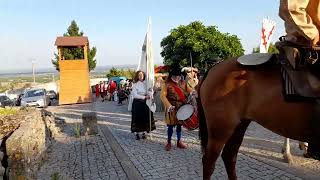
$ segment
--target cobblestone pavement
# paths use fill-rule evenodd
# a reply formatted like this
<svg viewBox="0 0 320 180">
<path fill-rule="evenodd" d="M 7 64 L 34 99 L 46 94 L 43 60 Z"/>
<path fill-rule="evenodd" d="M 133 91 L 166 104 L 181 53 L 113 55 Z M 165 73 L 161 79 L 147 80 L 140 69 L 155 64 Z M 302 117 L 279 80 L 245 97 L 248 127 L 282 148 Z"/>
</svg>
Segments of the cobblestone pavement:
<svg viewBox="0 0 320 180">
<path fill-rule="evenodd" d="M 53 179 L 57 176 L 59 180 L 62 179 L 68 180 L 73 179 L 92 179 L 96 180 L 105 179 L 128 179 L 126 174 L 107 140 L 102 134 L 101 132 L 96 136 L 82 136 L 79 138 L 75 138 L 75 125 L 81 123 L 81 113 L 72 112 L 67 110 L 63 107 L 52 107 L 47 110 L 53 111 L 56 115 L 65 119 L 66 123 L 63 133 L 56 137 L 54 143 L 50 146 L 47 160 L 38 172 L 38 179 Z M 82 105 L 68 106 L 76 109 L 83 108 L 87 111 L 91 109 L 91 105 L 85 104 L 87 105 Z"/>
<path fill-rule="evenodd" d="M 201 179 L 202 175 L 201 154 L 197 131 L 189 131 L 183 130 L 183 140 L 188 145 L 188 149 L 182 150 L 175 147 L 169 152 L 164 151 L 164 145 L 166 141 L 166 127 L 163 121 L 163 113 L 155 113 L 157 130 L 153 131 L 146 140 L 136 140 L 130 130 L 131 115 L 127 110 L 127 105 L 119 106 L 114 102 L 97 102 L 93 104 L 54 107 L 52 109 L 57 115 L 70 118 L 69 124 L 75 123 L 71 121 L 77 118 L 80 123 L 80 115 L 84 112 L 94 110 L 99 114 L 99 121 L 100 135 L 95 137 L 82 137 L 81 140 L 75 140 L 70 135 L 63 138 L 65 142 L 58 143 L 58 148 L 49 154 L 49 159 L 39 173 L 39 177 L 46 177 L 55 172 L 61 172 L 62 176 L 74 179 L 135 179 L 134 177 L 138 177 L 137 179 Z M 273 133 L 267 130 L 253 122 L 248 129 L 237 160 L 238 179 L 320 179 L 320 162 L 302 157 L 302 153 L 299 149 L 296 141 L 291 143 L 295 164 L 291 165 L 284 163 L 281 150 L 284 138 Z M 220 157 L 217 162 L 215 171 L 212 179 L 228 179 L 222 161 Z M 128 169 L 138 172 L 138 176 L 130 176 L 133 174 Z M 110 139 L 114 139 L 116 143 L 110 141 Z M 60 157 L 51 159 L 51 157 Z M 90 163 L 83 163 L 85 161 Z"/>
</svg>

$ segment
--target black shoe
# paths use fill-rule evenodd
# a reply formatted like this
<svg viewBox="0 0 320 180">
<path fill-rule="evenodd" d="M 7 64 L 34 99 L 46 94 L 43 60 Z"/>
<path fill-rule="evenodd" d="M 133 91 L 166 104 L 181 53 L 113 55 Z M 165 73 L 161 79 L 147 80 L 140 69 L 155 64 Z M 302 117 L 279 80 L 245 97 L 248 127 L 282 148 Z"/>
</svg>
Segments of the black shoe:
<svg viewBox="0 0 320 180">
<path fill-rule="evenodd" d="M 147 138 L 145 133 L 142 134 L 142 139 L 146 139 Z"/>
<path fill-rule="evenodd" d="M 139 134 L 136 134 L 136 140 L 140 140 L 140 138 Z"/>
<path fill-rule="evenodd" d="M 308 153 L 304 155 L 304 157 L 309 158 L 315 159 L 316 160 L 320 160 L 320 155 L 319 154 L 315 154 L 308 152 L 306 152 Z"/>
<path fill-rule="evenodd" d="M 305 157 L 310 158 L 317 159 L 315 160 L 320 160 L 320 147 L 319 149 L 320 145 L 317 143 L 310 143 L 308 144 L 307 155 L 306 153 Z"/>
</svg>

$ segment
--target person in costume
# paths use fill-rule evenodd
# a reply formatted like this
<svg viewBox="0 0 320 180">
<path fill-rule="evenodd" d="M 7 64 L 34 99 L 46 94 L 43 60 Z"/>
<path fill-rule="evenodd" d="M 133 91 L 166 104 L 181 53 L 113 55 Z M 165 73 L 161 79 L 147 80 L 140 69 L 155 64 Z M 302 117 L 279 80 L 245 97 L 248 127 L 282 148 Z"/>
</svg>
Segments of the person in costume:
<svg viewBox="0 0 320 180">
<path fill-rule="evenodd" d="M 135 132 L 136 134 L 136 139 L 139 140 L 140 138 L 140 134 L 142 131 L 142 139 L 146 139 L 146 134 L 145 132 L 149 133 L 151 131 L 156 129 L 153 114 L 149 109 L 149 108 L 146 103 L 146 100 L 150 98 L 150 97 L 147 93 L 145 81 L 145 73 L 142 71 L 137 71 L 134 78 L 134 82 L 131 93 L 133 97 L 132 110 L 131 132 Z M 150 127 L 150 120 L 151 122 L 151 130 Z"/>
<path fill-rule="evenodd" d="M 178 66 L 173 66 L 166 81 L 162 86 L 161 91 L 161 99 L 165 107 L 165 121 L 167 125 L 167 144 L 165 145 L 165 149 L 166 151 L 170 151 L 172 147 L 171 140 L 172 140 L 173 130 L 175 126 L 176 128 L 177 142 L 177 147 L 183 149 L 187 148 L 187 146 L 183 143 L 181 138 L 182 134 L 182 126 L 178 121 L 176 117 L 177 110 L 184 104 L 186 103 L 187 98 L 192 90 L 192 89 L 188 87 L 185 81 L 181 79 L 181 70 Z"/>
</svg>

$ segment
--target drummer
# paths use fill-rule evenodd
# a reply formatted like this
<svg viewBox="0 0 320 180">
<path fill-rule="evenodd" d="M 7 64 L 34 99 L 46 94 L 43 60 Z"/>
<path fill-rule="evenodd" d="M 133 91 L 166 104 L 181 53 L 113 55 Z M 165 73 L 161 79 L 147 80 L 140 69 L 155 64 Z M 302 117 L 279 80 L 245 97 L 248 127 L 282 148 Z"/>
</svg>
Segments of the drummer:
<svg viewBox="0 0 320 180">
<path fill-rule="evenodd" d="M 171 141 L 174 127 L 176 127 L 177 141 L 177 147 L 182 149 L 186 149 L 188 147 L 182 142 L 181 137 L 182 129 L 181 124 L 179 124 L 177 119 L 176 117 L 176 113 L 180 106 L 181 106 L 186 103 L 187 98 L 190 93 L 192 90 L 192 88 L 188 87 L 186 83 L 181 77 L 181 69 L 177 66 L 172 66 L 170 69 L 169 75 L 165 83 L 164 82 L 161 88 L 161 95 L 160 97 L 165 107 L 165 121 L 167 125 L 167 143 L 165 147 L 165 151 L 170 151 L 172 147 Z"/>
</svg>

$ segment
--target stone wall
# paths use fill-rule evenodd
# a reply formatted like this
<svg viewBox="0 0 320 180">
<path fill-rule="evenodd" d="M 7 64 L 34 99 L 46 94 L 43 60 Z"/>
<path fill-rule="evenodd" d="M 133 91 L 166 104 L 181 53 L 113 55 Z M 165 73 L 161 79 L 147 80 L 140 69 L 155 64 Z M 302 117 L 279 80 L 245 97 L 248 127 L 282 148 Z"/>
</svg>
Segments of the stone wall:
<svg viewBox="0 0 320 180">
<path fill-rule="evenodd" d="M 23 123 L 21 123 L 19 128 L 13 132 L 11 136 L 7 139 L 6 144 L 6 153 L 8 157 L 8 164 L 7 175 L 9 179 L 36 179 L 36 174 L 38 169 L 46 158 L 47 153 L 47 149 L 50 145 L 52 140 L 52 136 L 60 131 L 57 127 L 54 117 L 49 114 L 44 110 L 35 109 L 28 112 L 23 118 Z"/>
<path fill-rule="evenodd" d="M 5 173 L 5 169 L 2 165 L 2 161 L 4 157 L 4 154 L 1 150 L 0 153 L 0 180 L 3 180 L 3 177 Z M 2 143 L 2 139 L 0 139 L 0 146 Z"/>
</svg>

